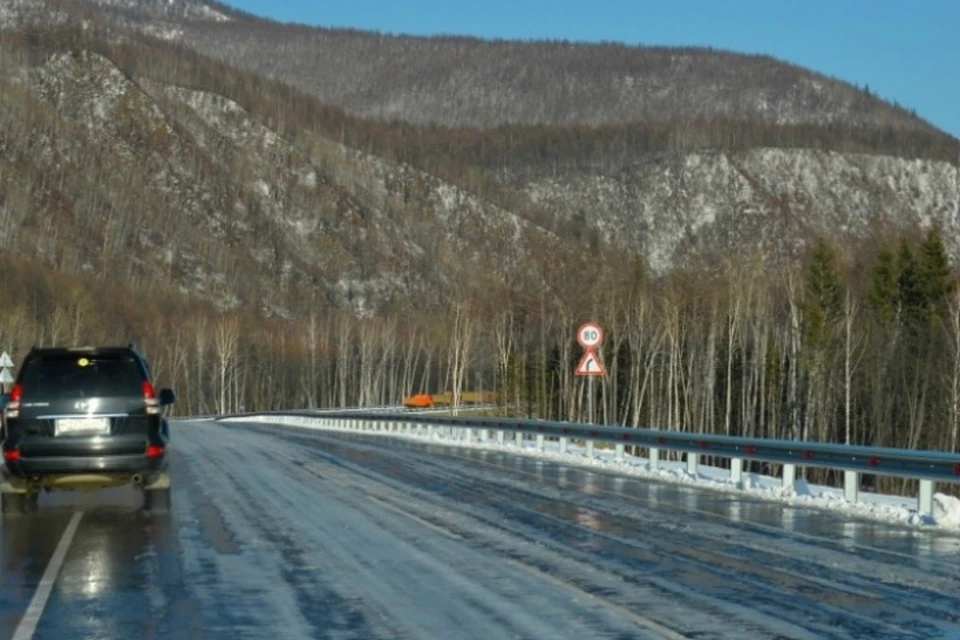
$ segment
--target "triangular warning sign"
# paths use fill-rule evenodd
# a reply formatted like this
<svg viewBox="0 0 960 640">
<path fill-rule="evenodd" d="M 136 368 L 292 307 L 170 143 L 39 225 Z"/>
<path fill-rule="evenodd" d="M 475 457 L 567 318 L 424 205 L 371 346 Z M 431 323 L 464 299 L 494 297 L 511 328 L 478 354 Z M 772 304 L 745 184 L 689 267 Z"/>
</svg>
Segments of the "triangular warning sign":
<svg viewBox="0 0 960 640">
<path fill-rule="evenodd" d="M 598 376 L 606 375 L 605 369 L 597 353 L 592 349 L 587 349 L 577 366 L 575 370 L 575 375 Z"/>
</svg>

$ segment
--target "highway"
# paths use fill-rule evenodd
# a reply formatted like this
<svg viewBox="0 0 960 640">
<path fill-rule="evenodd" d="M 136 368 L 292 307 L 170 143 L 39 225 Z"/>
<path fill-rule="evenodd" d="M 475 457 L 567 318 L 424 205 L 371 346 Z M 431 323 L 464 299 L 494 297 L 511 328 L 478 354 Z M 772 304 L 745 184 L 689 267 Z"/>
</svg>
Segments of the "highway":
<svg viewBox="0 0 960 640">
<path fill-rule="evenodd" d="M 571 467 L 533 458 L 358 434 L 326 433 L 270 424 L 172 422 L 173 507 L 169 514 L 143 513 L 133 489 L 42 496 L 39 513 L 4 517 L 1 526 L 0 638 L 299 638 L 360 639 L 811 638 L 960 638 L 960 538 L 949 533 L 901 527 L 683 486 Z"/>
</svg>

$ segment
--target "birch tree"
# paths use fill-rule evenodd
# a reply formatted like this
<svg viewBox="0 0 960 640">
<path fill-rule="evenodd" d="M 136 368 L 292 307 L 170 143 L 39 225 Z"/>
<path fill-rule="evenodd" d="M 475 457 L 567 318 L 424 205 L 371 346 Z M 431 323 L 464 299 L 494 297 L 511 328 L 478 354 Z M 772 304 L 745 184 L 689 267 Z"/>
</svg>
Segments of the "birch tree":
<svg viewBox="0 0 960 640">
<path fill-rule="evenodd" d="M 466 302 L 458 302 L 453 305 L 452 314 L 452 330 L 448 354 L 450 377 L 454 411 L 458 410 L 462 401 L 462 393 L 469 368 L 477 329 L 477 319 L 472 313 Z"/>
<path fill-rule="evenodd" d="M 221 316 L 215 327 L 214 336 L 215 359 L 218 394 L 218 414 L 229 413 L 236 409 L 236 398 L 231 396 L 230 391 L 238 368 L 239 324 L 235 317 Z"/>
</svg>

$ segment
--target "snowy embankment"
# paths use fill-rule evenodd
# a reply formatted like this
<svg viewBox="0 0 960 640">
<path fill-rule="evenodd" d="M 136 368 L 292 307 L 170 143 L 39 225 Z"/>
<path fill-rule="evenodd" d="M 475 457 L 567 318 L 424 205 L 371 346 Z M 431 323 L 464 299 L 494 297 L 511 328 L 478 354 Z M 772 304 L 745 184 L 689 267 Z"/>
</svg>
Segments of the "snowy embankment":
<svg viewBox="0 0 960 640">
<path fill-rule="evenodd" d="M 927 518 L 917 513 L 917 497 L 860 492 L 858 502 L 850 502 L 845 499 L 842 489 L 812 484 L 797 479 L 792 490 L 783 488 L 779 478 L 753 473 L 744 473 L 742 486 L 738 486 L 729 481 L 729 470 L 701 464 L 696 474 L 691 473 L 684 462 L 660 460 L 657 469 L 650 469 L 649 459 L 628 455 L 617 461 L 614 450 L 595 447 L 593 459 L 589 457 L 585 447 L 568 445 L 566 453 L 561 453 L 558 442 L 545 441 L 543 451 L 538 450 L 535 440 L 526 440 L 521 443 L 508 439 L 502 444 L 492 440 L 485 442 L 459 439 L 459 429 L 448 435 L 439 430 L 433 435 L 409 433 L 370 431 L 366 434 L 539 457 L 547 460 L 634 476 L 691 485 L 702 488 L 747 495 L 756 498 L 835 511 L 839 513 L 893 523 L 960 531 L 960 499 L 941 493 L 935 493 L 933 501 L 933 513 Z M 274 423 L 328 431 L 356 432 L 356 430 L 332 426 L 328 419 L 297 416 L 262 415 L 239 418 L 225 418 L 220 421 Z"/>
</svg>

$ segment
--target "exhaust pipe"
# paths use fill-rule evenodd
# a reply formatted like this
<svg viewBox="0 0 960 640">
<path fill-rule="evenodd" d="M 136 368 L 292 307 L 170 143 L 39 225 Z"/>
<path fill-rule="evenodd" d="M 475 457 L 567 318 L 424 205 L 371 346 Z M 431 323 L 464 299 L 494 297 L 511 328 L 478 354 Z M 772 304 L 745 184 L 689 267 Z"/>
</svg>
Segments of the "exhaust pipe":
<svg viewBox="0 0 960 640">
<path fill-rule="evenodd" d="M 139 474 L 134 474 L 132 478 L 133 484 L 137 486 L 142 486 L 143 480 L 142 475 L 138 473 Z"/>
</svg>

